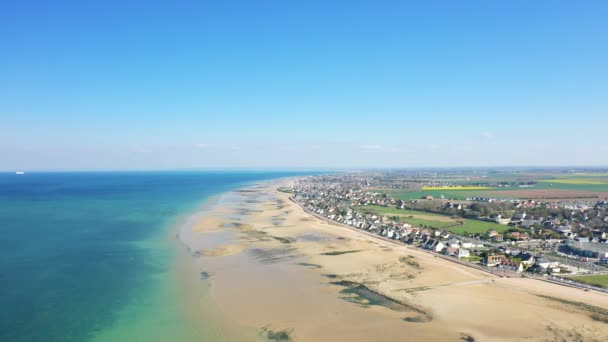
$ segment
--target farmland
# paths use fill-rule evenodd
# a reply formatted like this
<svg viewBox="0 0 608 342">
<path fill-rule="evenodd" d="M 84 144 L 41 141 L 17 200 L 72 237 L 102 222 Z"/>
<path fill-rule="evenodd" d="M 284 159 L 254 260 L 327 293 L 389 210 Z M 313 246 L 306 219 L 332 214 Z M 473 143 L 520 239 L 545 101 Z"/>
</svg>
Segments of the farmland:
<svg viewBox="0 0 608 342">
<path fill-rule="evenodd" d="M 426 196 L 432 196 L 436 198 L 441 198 L 442 195 L 444 199 L 462 200 L 472 197 L 486 197 L 490 196 L 490 192 L 497 191 L 492 188 L 488 188 L 487 190 L 474 190 L 466 189 L 452 190 L 452 188 L 444 188 L 441 190 L 420 190 L 416 191 L 400 190 L 393 191 L 388 193 L 397 198 L 404 200 L 420 199 Z"/>
<path fill-rule="evenodd" d="M 539 182 L 548 183 L 563 184 L 586 185 L 608 185 L 608 180 L 597 179 L 587 178 L 558 178 L 556 179 L 547 179 L 539 180 Z"/>
<path fill-rule="evenodd" d="M 491 187 L 479 186 L 453 186 L 451 187 L 423 187 L 422 190 L 433 191 L 451 191 L 482 190 L 490 190 L 495 189 Z"/>
<path fill-rule="evenodd" d="M 382 192 L 403 200 L 410 200 L 423 198 L 430 195 L 436 198 L 451 200 L 463 200 L 474 197 L 485 197 L 501 199 L 558 199 L 562 200 L 583 199 L 603 199 L 608 198 L 608 173 L 537 173 L 489 174 L 484 175 L 460 175 L 456 178 L 419 179 L 409 187 L 400 189 L 386 189 Z M 442 182 L 453 184 L 450 186 L 424 186 L 425 182 L 433 183 Z"/>
<path fill-rule="evenodd" d="M 608 275 L 588 275 L 584 276 L 580 276 L 572 277 L 570 279 L 574 280 L 575 281 L 587 284 L 601 287 L 608 288 Z"/>
<path fill-rule="evenodd" d="M 425 227 L 439 229 L 444 229 L 456 234 L 481 234 L 485 233 L 489 230 L 493 229 L 499 232 L 507 231 L 508 227 L 496 223 L 450 216 L 413 210 L 403 210 L 392 207 L 372 206 L 360 206 L 355 209 L 368 213 L 372 213 L 379 216 L 387 216 L 390 218 L 395 218 L 399 221 L 419 227 Z"/>
</svg>

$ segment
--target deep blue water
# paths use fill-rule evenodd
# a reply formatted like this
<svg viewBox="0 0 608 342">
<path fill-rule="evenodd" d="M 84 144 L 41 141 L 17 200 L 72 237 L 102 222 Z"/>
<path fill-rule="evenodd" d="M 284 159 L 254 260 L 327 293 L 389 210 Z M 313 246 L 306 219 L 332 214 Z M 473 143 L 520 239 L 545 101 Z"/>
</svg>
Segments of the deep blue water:
<svg viewBox="0 0 608 342">
<path fill-rule="evenodd" d="M 166 271 L 170 264 L 160 253 L 170 254 L 163 250 L 142 247 L 151 237 L 165 234 L 178 217 L 196 208 L 205 198 L 240 186 L 249 182 L 295 175 L 291 173 L 245 172 L 134 172 L 130 173 L 30 173 L 23 175 L 0 173 L 0 341 L 82 341 L 111 324 L 122 307 L 143 293 L 142 289 L 154 282 L 155 276 Z"/>
</svg>

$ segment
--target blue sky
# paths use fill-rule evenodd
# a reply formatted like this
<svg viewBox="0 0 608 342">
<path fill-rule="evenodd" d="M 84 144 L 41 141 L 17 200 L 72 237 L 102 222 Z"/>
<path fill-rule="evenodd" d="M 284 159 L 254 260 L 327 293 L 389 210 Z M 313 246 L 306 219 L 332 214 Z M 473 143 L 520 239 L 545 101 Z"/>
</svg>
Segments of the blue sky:
<svg viewBox="0 0 608 342">
<path fill-rule="evenodd" d="M 602 1 L 168 1 L 163 4 L 131 1 L 5 1 L 0 4 L 0 170 L 75 169 L 277 168 L 320 168 L 529 165 L 607 165 L 608 148 L 608 24 L 608 2 Z"/>
</svg>

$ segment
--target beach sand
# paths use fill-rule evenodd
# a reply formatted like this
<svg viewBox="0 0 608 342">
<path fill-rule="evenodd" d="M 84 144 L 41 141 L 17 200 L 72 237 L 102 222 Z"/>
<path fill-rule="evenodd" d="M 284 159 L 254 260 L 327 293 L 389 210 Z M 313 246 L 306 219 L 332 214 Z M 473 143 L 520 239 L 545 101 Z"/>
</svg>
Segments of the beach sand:
<svg viewBox="0 0 608 342">
<path fill-rule="evenodd" d="M 307 213 L 289 199 L 290 195 L 274 190 L 280 185 L 274 182 L 260 184 L 227 194 L 223 200 L 180 232 L 181 239 L 188 247 L 203 286 L 208 287 L 209 296 L 225 320 L 239 326 L 256 329 L 260 339 L 310 341 L 427 340 L 511 341 L 524 340 L 608 341 L 608 295 L 561 286 L 537 280 L 520 278 L 502 278 L 439 258 L 410 246 L 389 242 L 349 228 L 326 222 Z"/>
</svg>

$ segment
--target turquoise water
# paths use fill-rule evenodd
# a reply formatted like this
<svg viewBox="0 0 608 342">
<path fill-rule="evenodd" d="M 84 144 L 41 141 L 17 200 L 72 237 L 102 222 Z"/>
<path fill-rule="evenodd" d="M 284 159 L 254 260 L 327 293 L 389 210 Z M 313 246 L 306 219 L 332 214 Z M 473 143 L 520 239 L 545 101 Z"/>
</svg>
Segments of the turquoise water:
<svg viewBox="0 0 608 342">
<path fill-rule="evenodd" d="M 174 331 L 186 329 L 178 314 L 179 308 L 171 306 L 171 295 L 166 278 L 175 256 L 175 247 L 166 242 L 170 227 L 186 214 L 195 210 L 206 198 L 251 182 L 294 175 L 289 173 L 193 172 L 156 173 L 146 172 L 134 173 L 29 173 L 25 175 L 0 174 L 0 341 L 80 341 L 96 338 L 104 340 L 147 338 L 153 324 L 153 334 L 161 340 L 171 337 Z"/>
</svg>

